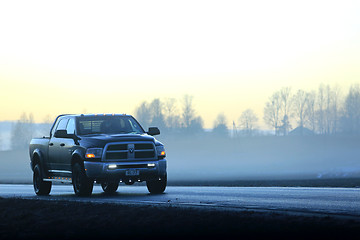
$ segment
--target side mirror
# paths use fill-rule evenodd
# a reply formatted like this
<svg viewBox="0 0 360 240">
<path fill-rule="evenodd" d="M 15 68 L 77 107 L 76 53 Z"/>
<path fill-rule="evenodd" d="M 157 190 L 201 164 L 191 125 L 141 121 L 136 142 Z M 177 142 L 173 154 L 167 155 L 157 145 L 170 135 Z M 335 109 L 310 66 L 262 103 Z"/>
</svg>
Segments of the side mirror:
<svg viewBox="0 0 360 240">
<path fill-rule="evenodd" d="M 160 130 L 156 127 L 149 127 L 149 129 L 147 133 L 148 134 L 154 136 L 155 135 L 159 135 L 160 134 Z"/>
<path fill-rule="evenodd" d="M 59 138 L 73 138 L 73 135 L 72 134 L 68 134 L 66 130 L 56 130 L 55 135 L 54 133 L 54 137 Z"/>
</svg>

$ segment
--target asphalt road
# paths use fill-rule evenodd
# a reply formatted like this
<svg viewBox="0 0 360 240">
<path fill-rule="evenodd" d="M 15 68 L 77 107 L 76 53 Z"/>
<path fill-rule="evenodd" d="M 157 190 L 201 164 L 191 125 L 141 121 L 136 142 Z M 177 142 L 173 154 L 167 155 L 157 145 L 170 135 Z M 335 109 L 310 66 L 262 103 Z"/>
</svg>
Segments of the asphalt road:
<svg viewBox="0 0 360 240">
<path fill-rule="evenodd" d="M 103 192 L 100 186 L 95 185 L 93 193 L 91 197 L 83 198 L 79 198 L 75 196 L 71 185 L 54 185 L 51 192 L 50 196 L 40 197 L 36 196 L 31 185 L 0 184 L 0 197 L 8 198 L 13 197 L 19 198 L 53 200 L 78 201 L 107 203 L 157 205 L 161 204 L 186 207 L 187 206 L 209 208 L 225 208 L 233 210 L 277 211 L 290 213 L 332 215 L 337 215 L 351 217 L 360 218 L 360 188 L 314 188 L 292 187 L 188 187 L 168 186 L 164 194 L 154 195 L 148 193 L 146 186 L 130 186 L 120 185 L 118 191 L 112 195 L 108 195 Z"/>
</svg>

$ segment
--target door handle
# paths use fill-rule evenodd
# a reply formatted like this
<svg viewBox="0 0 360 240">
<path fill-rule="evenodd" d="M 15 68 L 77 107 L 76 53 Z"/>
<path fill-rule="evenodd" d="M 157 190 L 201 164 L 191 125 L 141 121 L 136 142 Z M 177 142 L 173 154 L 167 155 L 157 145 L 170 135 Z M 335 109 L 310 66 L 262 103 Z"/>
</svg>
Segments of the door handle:
<svg viewBox="0 0 360 240">
<path fill-rule="evenodd" d="M 61 148 L 62 147 L 66 145 L 63 143 L 60 144 Z"/>
<path fill-rule="evenodd" d="M 54 144 L 53 143 L 49 143 L 49 146 L 53 146 Z"/>
</svg>

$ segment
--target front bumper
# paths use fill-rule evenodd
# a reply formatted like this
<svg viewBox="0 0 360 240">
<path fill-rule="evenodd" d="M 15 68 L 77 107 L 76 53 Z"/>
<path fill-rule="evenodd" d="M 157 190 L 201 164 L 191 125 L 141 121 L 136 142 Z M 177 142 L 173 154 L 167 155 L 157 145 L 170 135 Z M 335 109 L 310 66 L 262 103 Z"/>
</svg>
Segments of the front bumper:
<svg viewBox="0 0 360 240">
<path fill-rule="evenodd" d="M 99 181 L 106 180 L 120 180 L 126 181 L 130 180 L 135 181 L 143 181 L 152 180 L 164 177 L 166 174 L 167 163 L 165 158 L 160 160 L 144 161 L 131 161 L 123 162 L 125 161 L 117 162 L 96 162 L 84 161 L 84 165 L 87 176 L 92 179 Z M 109 168 L 110 165 L 115 166 L 116 164 L 116 168 Z"/>
</svg>

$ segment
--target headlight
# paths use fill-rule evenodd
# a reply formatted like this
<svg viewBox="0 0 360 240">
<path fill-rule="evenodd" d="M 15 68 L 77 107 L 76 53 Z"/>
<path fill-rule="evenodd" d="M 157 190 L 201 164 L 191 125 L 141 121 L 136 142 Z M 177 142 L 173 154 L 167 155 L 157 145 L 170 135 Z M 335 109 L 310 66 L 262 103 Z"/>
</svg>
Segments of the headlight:
<svg viewBox="0 0 360 240">
<path fill-rule="evenodd" d="M 88 148 L 85 155 L 85 158 L 91 159 L 94 158 L 100 158 L 102 157 L 102 153 L 103 149 L 101 148 Z"/>
<path fill-rule="evenodd" d="M 162 159 L 166 157 L 165 149 L 163 145 L 159 145 L 157 146 L 156 147 L 156 148 L 159 160 L 160 159 Z"/>
</svg>

